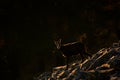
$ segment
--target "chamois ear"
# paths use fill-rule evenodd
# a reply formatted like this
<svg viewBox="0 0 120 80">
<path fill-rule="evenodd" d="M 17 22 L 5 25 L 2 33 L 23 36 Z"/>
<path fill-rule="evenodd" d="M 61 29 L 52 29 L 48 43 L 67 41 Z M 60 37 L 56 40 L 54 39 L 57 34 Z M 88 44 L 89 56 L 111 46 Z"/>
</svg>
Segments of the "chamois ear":
<svg viewBox="0 0 120 80">
<path fill-rule="evenodd" d="M 54 40 L 54 43 L 56 47 L 57 45 L 57 41 Z"/>
<path fill-rule="evenodd" d="M 62 39 L 60 38 L 58 41 L 59 44 L 61 44 Z"/>
<path fill-rule="evenodd" d="M 84 34 L 80 35 L 80 42 L 84 42 L 87 38 L 87 34 L 86 33 L 82 33 Z"/>
</svg>

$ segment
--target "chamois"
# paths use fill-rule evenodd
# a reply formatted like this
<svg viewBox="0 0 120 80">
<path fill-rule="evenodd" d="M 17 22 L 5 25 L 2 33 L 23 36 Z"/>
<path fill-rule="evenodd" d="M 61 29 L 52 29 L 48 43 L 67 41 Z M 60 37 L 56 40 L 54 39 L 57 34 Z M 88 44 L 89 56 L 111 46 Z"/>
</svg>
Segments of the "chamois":
<svg viewBox="0 0 120 80">
<path fill-rule="evenodd" d="M 77 55 L 79 54 L 81 57 L 83 61 L 84 57 L 83 55 L 91 56 L 91 55 L 87 53 L 87 50 L 85 44 L 81 42 L 74 42 L 65 44 L 61 44 L 61 39 L 57 40 L 59 41 L 54 41 L 55 45 L 56 45 L 57 49 L 61 51 L 63 56 L 66 57 L 66 61 L 67 67 L 66 67 L 68 70 L 68 61 L 70 56 Z"/>
</svg>

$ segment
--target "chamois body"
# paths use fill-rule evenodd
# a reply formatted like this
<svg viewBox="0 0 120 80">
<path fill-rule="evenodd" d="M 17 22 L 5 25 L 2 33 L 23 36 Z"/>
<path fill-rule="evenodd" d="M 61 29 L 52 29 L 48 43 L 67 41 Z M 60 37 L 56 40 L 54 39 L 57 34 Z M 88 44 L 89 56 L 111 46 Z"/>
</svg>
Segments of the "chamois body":
<svg viewBox="0 0 120 80">
<path fill-rule="evenodd" d="M 58 41 L 54 43 L 57 45 L 57 49 L 61 51 L 64 57 L 66 57 L 66 62 L 67 60 L 66 64 L 67 62 L 67 70 L 68 68 L 68 61 L 70 57 L 74 55 L 78 55 L 79 54 L 80 55 L 82 60 L 84 59 L 84 56 L 83 55 L 91 56 L 91 55 L 87 53 L 87 50 L 85 44 L 81 42 L 74 42 L 65 44 L 61 44 L 61 40 Z"/>
<path fill-rule="evenodd" d="M 83 43 L 79 42 L 75 42 L 73 43 L 65 44 L 61 45 L 60 49 L 63 55 L 66 55 L 64 56 L 68 57 L 79 54 L 80 54 L 82 58 L 84 54 L 85 55 L 88 55 L 86 49 L 85 50 L 85 45 Z"/>
</svg>

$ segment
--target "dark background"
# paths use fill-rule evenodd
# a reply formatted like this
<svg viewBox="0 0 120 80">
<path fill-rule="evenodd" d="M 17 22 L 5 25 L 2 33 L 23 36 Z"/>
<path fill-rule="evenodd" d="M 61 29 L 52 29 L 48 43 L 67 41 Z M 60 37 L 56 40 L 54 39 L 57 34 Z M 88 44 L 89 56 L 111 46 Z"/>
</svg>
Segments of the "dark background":
<svg viewBox="0 0 120 80">
<path fill-rule="evenodd" d="M 104 47 L 108 47 L 112 45 L 112 43 L 118 41 L 120 38 L 120 1 L 118 0 L 98 0 L 100 1 L 94 0 L 49 0 L 35 1 L 37 0 L 31 1 L 33 0 L 3 0 L 1 1 L 0 2 L 0 65 L 1 78 L 0 80 L 9 80 L 32 80 L 32 77 L 42 72 L 51 70 L 53 66 L 54 67 L 56 66 L 63 65 L 64 63 L 64 59 L 61 55 L 59 51 L 57 51 L 54 44 L 54 40 L 58 37 L 62 38 L 62 42 L 65 43 L 80 40 L 81 36 L 85 33 L 87 37 L 85 41 L 87 45 L 88 49 L 89 52 L 93 54 L 97 52 L 100 48 Z"/>
</svg>

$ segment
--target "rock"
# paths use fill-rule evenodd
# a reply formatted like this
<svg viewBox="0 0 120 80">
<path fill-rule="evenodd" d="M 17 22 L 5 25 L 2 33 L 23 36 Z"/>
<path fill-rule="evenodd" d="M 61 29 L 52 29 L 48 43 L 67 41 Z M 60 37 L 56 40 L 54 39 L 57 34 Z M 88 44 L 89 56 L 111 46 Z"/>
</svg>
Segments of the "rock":
<svg viewBox="0 0 120 80">
<path fill-rule="evenodd" d="M 100 50 L 89 59 L 87 59 L 83 62 L 81 64 L 80 60 L 79 62 L 71 63 L 68 69 L 69 70 L 66 70 L 66 66 L 61 66 L 53 68 L 53 71 L 51 72 L 46 72 L 42 74 L 36 78 L 33 79 L 36 80 L 120 80 L 120 48 L 119 46 L 115 46 L 116 44 L 113 46 L 115 47 L 105 48 L 104 48 Z"/>
</svg>

